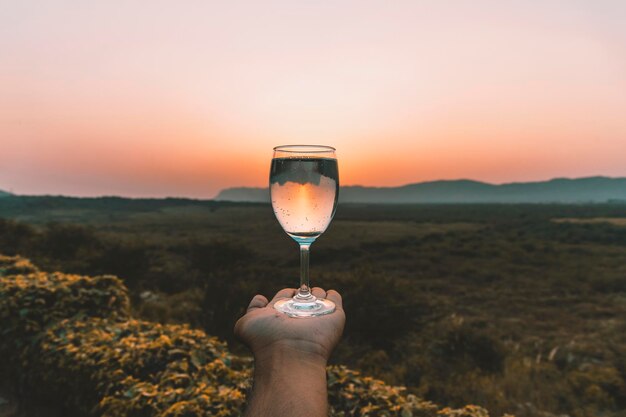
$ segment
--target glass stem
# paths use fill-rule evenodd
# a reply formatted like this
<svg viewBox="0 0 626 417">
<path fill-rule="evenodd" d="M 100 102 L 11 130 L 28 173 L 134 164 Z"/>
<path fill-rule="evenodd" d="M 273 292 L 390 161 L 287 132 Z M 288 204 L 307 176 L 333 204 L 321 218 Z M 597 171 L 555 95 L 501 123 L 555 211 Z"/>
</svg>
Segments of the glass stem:
<svg viewBox="0 0 626 417">
<path fill-rule="evenodd" d="M 300 286 L 295 297 L 299 302 L 311 302 L 315 300 L 315 298 L 312 294 L 309 285 L 309 260 L 310 244 L 300 244 L 300 259 L 301 263 L 300 276 Z"/>
</svg>

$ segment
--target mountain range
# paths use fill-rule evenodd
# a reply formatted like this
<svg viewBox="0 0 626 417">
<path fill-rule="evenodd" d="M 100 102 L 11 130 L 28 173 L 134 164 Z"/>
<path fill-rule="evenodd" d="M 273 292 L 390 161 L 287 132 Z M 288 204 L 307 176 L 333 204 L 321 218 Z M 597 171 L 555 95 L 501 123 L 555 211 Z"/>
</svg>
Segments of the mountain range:
<svg viewBox="0 0 626 417">
<path fill-rule="evenodd" d="M 445 180 L 415 183 L 397 187 L 381 187 L 347 186 L 341 187 L 338 201 L 346 203 L 389 203 L 393 204 L 402 203 L 579 203 L 617 201 L 626 201 L 626 178 L 614 178 L 597 176 L 576 179 L 558 178 L 546 181 L 493 184 L 465 179 L 457 180 Z M 240 187 L 223 189 L 215 199 L 239 202 L 269 202 L 269 193 L 267 188 Z"/>
</svg>

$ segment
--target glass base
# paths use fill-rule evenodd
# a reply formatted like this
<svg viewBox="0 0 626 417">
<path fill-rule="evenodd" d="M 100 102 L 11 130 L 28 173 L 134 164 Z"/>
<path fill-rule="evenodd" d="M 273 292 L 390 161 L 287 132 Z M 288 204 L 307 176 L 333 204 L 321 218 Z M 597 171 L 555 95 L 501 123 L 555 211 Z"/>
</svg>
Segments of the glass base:
<svg viewBox="0 0 626 417">
<path fill-rule="evenodd" d="M 325 299 L 315 298 L 310 302 L 306 302 L 296 301 L 294 296 L 294 298 L 278 300 L 274 305 L 275 309 L 291 317 L 300 318 L 314 317 L 329 314 L 335 311 L 335 305 L 332 301 Z"/>
</svg>

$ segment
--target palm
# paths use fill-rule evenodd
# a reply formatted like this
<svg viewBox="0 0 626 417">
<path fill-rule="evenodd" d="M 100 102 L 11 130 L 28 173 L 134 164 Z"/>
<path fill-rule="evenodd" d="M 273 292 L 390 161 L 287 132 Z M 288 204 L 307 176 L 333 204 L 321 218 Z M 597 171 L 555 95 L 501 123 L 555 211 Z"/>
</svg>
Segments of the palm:
<svg viewBox="0 0 626 417">
<path fill-rule="evenodd" d="M 334 291 L 329 291 L 328 298 L 336 303 L 336 311 L 330 314 L 311 318 L 292 318 L 274 309 L 273 304 L 280 299 L 293 296 L 295 289 L 286 289 L 278 292 L 271 302 L 261 296 L 256 296 L 251 303 L 247 313 L 236 323 L 235 332 L 239 338 L 251 348 L 253 352 L 261 352 L 273 346 L 279 346 L 299 351 L 303 353 L 319 354 L 327 359 L 339 340 L 343 330 L 345 319 L 340 296 Z M 326 293 L 321 288 L 314 288 L 314 294 L 318 297 L 326 297 Z"/>
</svg>

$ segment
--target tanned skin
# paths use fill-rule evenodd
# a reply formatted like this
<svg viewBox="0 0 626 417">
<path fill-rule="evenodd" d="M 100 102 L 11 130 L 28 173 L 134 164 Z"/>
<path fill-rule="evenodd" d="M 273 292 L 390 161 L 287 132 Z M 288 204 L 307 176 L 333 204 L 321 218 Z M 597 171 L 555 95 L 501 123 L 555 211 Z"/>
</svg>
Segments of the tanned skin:
<svg viewBox="0 0 626 417">
<path fill-rule="evenodd" d="M 271 301 L 261 295 L 256 295 L 250 303 L 247 312 L 235 325 L 235 335 L 251 349 L 255 360 L 254 380 L 245 415 L 247 417 L 326 417 L 328 412 L 326 365 L 331 353 L 339 341 L 344 328 L 345 318 L 340 294 L 333 290 L 327 292 L 317 287 L 311 291 L 317 298 L 327 298 L 335 303 L 336 311 L 327 315 L 311 318 L 292 318 L 274 309 L 273 304 L 280 299 L 294 297 L 296 289 L 284 289 L 278 292 Z"/>
</svg>

